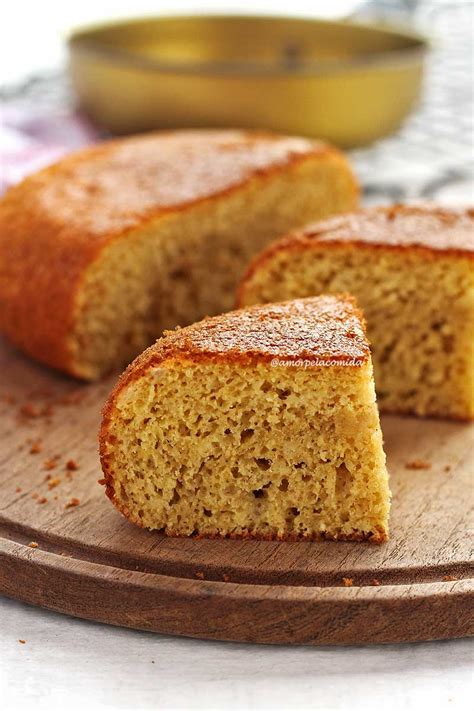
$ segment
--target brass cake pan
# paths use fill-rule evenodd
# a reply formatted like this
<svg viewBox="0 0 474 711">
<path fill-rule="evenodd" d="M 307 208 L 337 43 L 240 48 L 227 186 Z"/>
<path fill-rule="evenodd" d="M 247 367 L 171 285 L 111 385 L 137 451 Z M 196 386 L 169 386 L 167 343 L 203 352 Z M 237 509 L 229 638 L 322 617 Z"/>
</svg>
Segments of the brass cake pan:
<svg viewBox="0 0 474 711">
<path fill-rule="evenodd" d="M 260 128 L 327 139 L 343 147 L 352 147 L 369 143 L 395 130 L 413 106 L 420 92 L 427 42 L 419 35 L 387 28 L 350 23 L 263 16 L 176 16 L 118 22 L 77 30 L 68 40 L 70 75 L 80 103 L 92 119 L 114 134 L 124 134 L 159 128 L 198 127 L 239 127 Z"/>
</svg>

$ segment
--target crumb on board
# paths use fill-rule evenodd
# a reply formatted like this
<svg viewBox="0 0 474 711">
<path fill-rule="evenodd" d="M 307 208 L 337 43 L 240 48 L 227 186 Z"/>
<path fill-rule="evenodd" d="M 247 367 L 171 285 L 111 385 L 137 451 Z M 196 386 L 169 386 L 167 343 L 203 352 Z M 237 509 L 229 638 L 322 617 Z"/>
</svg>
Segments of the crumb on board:
<svg viewBox="0 0 474 711">
<path fill-rule="evenodd" d="M 448 473 L 449 472 L 450 472 L 452 467 L 450 466 L 452 465 L 446 465 L 444 468 L 444 472 Z"/>
<path fill-rule="evenodd" d="M 103 478 L 98 480 L 97 479 L 97 483 L 102 486 L 105 486 L 106 482 L 105 478 Z"/>
<path fill-rule="evenodd" d="M 351 578 L 343 577 L 342 580 L 344 587 L 352 587 L 353 585 L 353 579 Z"/>
<path fill-rule="evenodd" d="M 65 505 L 65 507 L 66 509 L 78 506 L 80 504 L 80 500 L 78 498 L 74 497 L 73 496 Z"/>
<path fill-rule="evenodd" d="M 66 463 L 66 465 L 65 466 L 67 471 L 75 471 L 80 467 L 74 459 L 69 459 Z"/>
<path fill-rule="evenodd" d="M 18 486 L 17 486 L 15 490 L 16 493 L 20 493 L 22 492 L 22 488 Z"/>
<path fill-rule="evenodd" d="M 48 489 L 52 489 L 59 485 L 61 483 L 61 479 L 58 477 L 56 478 L 49 478 L 48 485 Z"/>
<path fill-rule="evenodd" d="M 46 504 L 48 501 L 47 497 L 43 496 L 39 498 L 38 497 L 37 502 L 39 504 Z"/>
<path fill-rule="evenodd" d="M 22 639 L 20 639 L 17 641 L 21 644 L 26 644 L 26 640 Z"/>
<path fill-rule="evenodd" d="M 375 578 L 373 579 L 372 579 L 370 584 L 373 586 L 380 586 L 381 584 L 379 580 Z"/>
<path fill-rule="evenodd" d="M 31 443 L 31 444 L 29 452 L 31 454 L 38 454 L 42 452 L 42 444 L 41 440 L 36 440 Z"/>
<path fill-rule="evenodd" d="M 458 579 L 459 578 L 453 575 L 446 575 L 443 577 L 443 581 L 447 582 L 450 581 L 457 581 Z"/>
<path fill-rule="evenodd" d="M 425 460 L 419 459 L 415 459 L 405 463 L 405 468 L 408 469 L 415 470 L 419 470 L 430 469 L 432 465 L 431 464 L 431 463 Z"/>
<path fill-rule="evenodd" d="M 47 470 L 51 470 L 56 468 L 58 463 L 59 458 L 58 454 L 54 456 L 47 459 L 43 462 L 43 469 Z"/>
<path fill-rule="evenodd" d="M 35 541 L 31 541 L 28 545 L 28 547 L 33 548 L 35 549 L 39 547 L 39 544 Z"/>
<path fill-rule="evenodd" d="M 200 580 L 204 580 L 204 573 L 202 571 L 198 571 L 195 573 L 195 577 Z"/>
</svg>

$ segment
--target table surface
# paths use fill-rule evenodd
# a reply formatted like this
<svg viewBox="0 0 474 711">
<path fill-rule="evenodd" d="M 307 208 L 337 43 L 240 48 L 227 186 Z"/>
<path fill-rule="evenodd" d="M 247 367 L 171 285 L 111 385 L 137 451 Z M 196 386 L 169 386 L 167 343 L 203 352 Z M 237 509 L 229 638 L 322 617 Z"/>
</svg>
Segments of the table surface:
<svg viewBox="0 0 474 711">
<path fill-rule="evenodd" d="M 0 707 L 6 711 L 98 709 L 170 710 L 175 709 L 237 710 L 268 709 L 348 709 L 352 711 L 442 709 L 466 709 L 473 690 L 473 642 L 469 640 L 363 647 L 278 647 L 201 641 L 127 630 L 78 620 L 2 598 L 0 604 Z"/>
</svg>

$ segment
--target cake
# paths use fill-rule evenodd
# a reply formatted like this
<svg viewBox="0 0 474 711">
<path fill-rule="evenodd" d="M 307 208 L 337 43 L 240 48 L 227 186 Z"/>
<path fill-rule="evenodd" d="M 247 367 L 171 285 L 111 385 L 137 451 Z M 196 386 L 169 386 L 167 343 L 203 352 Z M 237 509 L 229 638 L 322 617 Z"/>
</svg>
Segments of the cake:
<svg viewBox="0 0 474 711">
<path fill-rule="evenodd" d="M 382 542 L 387 538 L 389 503 L 388 481 L 373 380 L 371 359 L 361 314 L 350 297 L 324 296 L 230 312 L 166 334 L 128 366 L 105 406 L 100 437 L 100 451 L 107 496 L 130 521 L 148 529 L 158 529 L 169 535 L 297 540 L 327 538 L 331 539 Z"/>
<path fill-rule="evenodd" d="M 245 305 L 344 291 L 354 294 L 367 320 L 368 337 L 371 344 L 378 403 L 381 411 L 465 419 L 474 417 L 474 275 L 473 266 L 474 240 L 474 210 L 455 210 L 426 205 L 396 206 L 376 207 L 314 224 L 277 241 L 254 259 L 240 287 L 238 303 Z"/>
<path fill-rule="evenodd" d="M 37 173 L 9 191 L 0 203 L 0 329 L 12 342 L 39 361 L 90 381 L 126 364 L 159 336 L 163 329 L 190 323 L 200 318 L 232 308 L 238 282 L 250 257 L 278 235 L 309 220 L 355 208 L 358 192 L 351 170 L 341 152 L 320 142 L 257 132 L 221 131 L 175 131 L 117 140 L 89 148 Z"/>
</svg>

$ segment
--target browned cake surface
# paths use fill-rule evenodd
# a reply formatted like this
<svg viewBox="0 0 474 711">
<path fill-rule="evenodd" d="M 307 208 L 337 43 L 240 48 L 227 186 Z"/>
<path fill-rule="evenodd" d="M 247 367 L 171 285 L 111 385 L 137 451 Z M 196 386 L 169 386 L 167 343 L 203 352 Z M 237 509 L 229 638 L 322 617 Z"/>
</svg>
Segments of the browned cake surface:
<svg viewBox="0 0 474 711">
<path fill-rule="evenodd" d="M 326 145 L 301 138 L 281 137 L 263 133 L 192 131 L 178 131 L 170 133 L 154 134 L 107 142 L 66 158 L 59 163 L 32 176 L 10 192 L 2 206 L 2 213 L 8 212 L 13 230 L 17 222 L 28 220 L 37 229 L 36 220 L 48 221 L 52 229 L 64 224 L 65 229 L 58 237 L 62 240 L 97 243 L 140 225 L 144 221 L 169 210 L 183 208 L 190 204 L 233 189 L 257 174 L 288 165 L 302 158 L 330 150 Z"/>
<path fill-rule="evenodd" d="M 474 209 L 445 209 L 428 205 L 399 205 L 375 207 L 321 221 L 278 240 L 258 257 L 250 269 L 280 249 L 306 247 L 312 242 L 357 243 L 374 246 L 400 248 L 421 247 L 441 253 L 474 253 Z"/>
<path fill-rule="evenodd" d="M 395 246 L 420 246 L 439 251 L 474 251 L 474 209 L 450 209 L 429 205 L 396 205 L 388 207 L 376 207 L 343 217 L 333 218 L 316 227 L 313 234 L 319 240 L 332 241 L 360 241 L 365 243 Z M 311 233 L 310 227 L 307 234 Z"/>
<path fill-rule="evenodd" d="M 320 360 L 356 360 L 366 362 L 369 355 L 369 347 L 362 325 L 364 320 L 352 297 L 336 295 L 295 300 L 284 303 L 252 307 L 210 318 L 182 329 L 167 332 L 165 338 L 160 339 L 136 359 L 123 376 L 127 382 L 137 376 L 144 369 L 171 357 L 186 360 L 213 360 L 249 362 L 254 361 L 266 362 L 277 356 L 282 359 L 316 358 Z"/>
<path fill-rule="evenodd" d="M 156 219 L 229 194 L 259 177 L 281 172 L 304 161 L 339 153 L 324 144 L 299 138 L 284 137 L 258 132 L 222 131 L 176 131 L 111 141 L 70 156 L 30 177 L 9 191 L 0 202 L 0 306 L 0 327 L 14 342 L 43 361 L 76 373 L 80 370 L 71 352 L 71 335 L 75 329 L 78 310 L 84 310 L 80 294 L 85 282 L 85 271 L 116 238 L 146 226 Z M 73 347 L 80 350 L 88 346 L 82 341 Z M 358 190 L 353 184 L 354 201 Z"/>
</svg>

